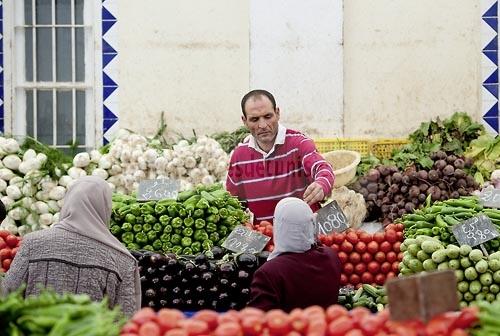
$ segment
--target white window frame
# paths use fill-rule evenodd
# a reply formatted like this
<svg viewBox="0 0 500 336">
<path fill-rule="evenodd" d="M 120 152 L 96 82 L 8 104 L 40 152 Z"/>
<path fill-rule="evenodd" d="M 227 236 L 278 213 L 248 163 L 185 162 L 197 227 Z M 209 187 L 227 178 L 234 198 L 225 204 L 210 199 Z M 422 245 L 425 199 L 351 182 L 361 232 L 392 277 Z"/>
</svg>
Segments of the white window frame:
<svg viewBox="0 0 500 336">
<path fill-rule="evenodd" d="M 85 145 L 79 144 L 88 150 L 101 144 L 103 136 L 103 129 L 102 57 L 102 24 L 101 15 L 102 5 L 101 1 L 84 0 L 84 12 L 85 72 L 85 82 L 69 85 L 65 83 L 55 82 L 56 78 L 51 82 L 44 82 L 30 83 L 25 81 L 24 29 L 22 28 L 24 23 L 24 1 L 20 0 L 5 1 L 3 5 L 4 15 L 4 112 L 5 132 L 21 138 L 26 135 L 26 99 L 25 90 L 34 88 L 41 89 L 69 89 L 74 88 L 85 89 L 85 120 L 86 124 Z M 57 125 L 54 118 L 53 123 L 54 130 Z M 70 146 L 58 145 L 58 149 Z M 77 101 L 73 98 L 73 109 Z M 55 43 L 53 43 L 53 57 L 55 57 L 54 50 Z M 32 69 L 34 75 L 36 69 Z M 72 115 L 75 116 L 75 109 Z"/>
</svg>

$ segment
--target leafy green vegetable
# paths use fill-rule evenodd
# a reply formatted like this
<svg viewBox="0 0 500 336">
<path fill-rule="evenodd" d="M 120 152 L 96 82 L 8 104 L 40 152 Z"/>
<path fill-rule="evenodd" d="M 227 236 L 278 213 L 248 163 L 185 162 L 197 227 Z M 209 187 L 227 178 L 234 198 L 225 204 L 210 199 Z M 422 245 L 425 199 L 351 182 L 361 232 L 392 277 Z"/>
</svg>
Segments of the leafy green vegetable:
<svg viewBox="0 0 500 336">
<path fill-rule="evenodd" d="M 229 153 L 250 134 L 246 127 L 243 126 L 232 132 L 228 132 L 226 131 L 217 133 L 210 136 L 217 141 L 221 146 L 226 153 Z"/>
<path fill-rule="evenodd" d="M 484 180 L 489 180 L 492 172 L 496 169 L 500 168 L 500 136 L 494 137 L 489 134 L 485 134 L 470 142 L 470 146 L 465 154 L 466 157 L 473 159 L 474 162 L 472 171 L 477 182 L 480 183 L 484 183 Z"/>
<path fill-rule="evenodd" d="M 61 151 L 55 148 L 50 147 L 42 143 L 31 137 L 26 136 L 21 146 L 20 146 L 22 153 L 29 149 L 33 149 L 35 152 L 44 154 L 48 157 L 46 161 L 40 170 L 45 171 L 53 178 L 59 178 L 72 164 L 72 158 Z M 58 173 L 58 169 L 60 172 Z"/>
<path fill-rule="evenodd" d="M 356 172 L 358 176 L 363 176 L 372 168 L 373 168 L 381 163 L 379 159 L 375 156 L 371 154 L 364 156 L 361 157 L 361 160 L 357 167 Z"/>
</svg>

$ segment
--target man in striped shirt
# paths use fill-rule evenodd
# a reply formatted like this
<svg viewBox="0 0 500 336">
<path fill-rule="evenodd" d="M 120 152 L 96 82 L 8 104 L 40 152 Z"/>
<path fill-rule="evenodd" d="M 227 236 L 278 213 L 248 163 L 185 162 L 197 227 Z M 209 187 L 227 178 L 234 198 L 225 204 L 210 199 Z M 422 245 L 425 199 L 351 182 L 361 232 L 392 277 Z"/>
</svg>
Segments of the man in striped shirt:
<svg viewBox="0 0 500 336">
<path fill-rule="evenodd" d="M 241 106 L 243 114 L 242 120 L 251 133 L 234 151 L 231 158 L 226 184 L 226 188 L 231 194 L 248 203 L 248 207 L 254 215 L 254 222 L 265 220 L 272 221 L 275 207 L 280 200 L 286 197 L 294 197 L 303 198 L 310 206 L 313 211 L 317 211 L 320 207 L 319 202 L 331 193 L 334 180 L 334 174 L 331 166 L 317 151 L 313 141 L 299 132 L 286 128 L 279 124 L 280 111 L 272 94 L 264 90 L 252 90 L 242 98 Z"/>
</svg>

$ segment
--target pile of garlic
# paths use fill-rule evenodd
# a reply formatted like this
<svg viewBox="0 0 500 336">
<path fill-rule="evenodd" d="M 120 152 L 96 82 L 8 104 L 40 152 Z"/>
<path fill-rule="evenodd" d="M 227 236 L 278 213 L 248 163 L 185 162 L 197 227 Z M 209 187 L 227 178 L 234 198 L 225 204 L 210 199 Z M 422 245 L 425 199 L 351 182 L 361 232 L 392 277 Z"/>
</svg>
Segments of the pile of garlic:
<svg viewBox="0 0 500 336">
<path fill-rule="evenodd" d="M 64 176 L 60 178 L 59 183 L 65 185 L 77 178 L 88 174 L 100 176 L 106 180 L 115 192 L 129 194 L 137 190 L 140 181 L 147 179 L 156 179 L 165 178 L 181 180 L 181 190 L 189 189 L 200 183 L 207 185 L 224 180 L 227 173 L 229 157 L 222 149 L 219 143 L 213 139 L 206 137 L 199 137 L 195 143 L 190 144 L 185 140 L 180 141 L 170 149 L 158 149 L 158 143 L 149 141 L 146 137 L 121 129 L 111 144 L 107 154 L 102 154 L 97 150 L 77 154 L 73 160 L 73 165 Z"/>
</svg>

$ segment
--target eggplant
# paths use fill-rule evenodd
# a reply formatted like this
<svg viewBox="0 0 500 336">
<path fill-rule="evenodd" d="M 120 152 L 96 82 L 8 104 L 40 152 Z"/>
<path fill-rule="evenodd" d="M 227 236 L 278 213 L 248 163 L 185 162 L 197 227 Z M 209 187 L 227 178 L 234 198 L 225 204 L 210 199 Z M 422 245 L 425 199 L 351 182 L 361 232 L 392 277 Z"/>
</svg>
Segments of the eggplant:
<svg viewBox="0 0 500 336">
<path fill-rule="evenodd" d="M 176 308 L 180 308 L 183 303 L 183 300 L 179 298 L 174 298 L 172 301 L 172 306 Z"/>
<path fill-rule="evenodd" d="M 257 254 L 258 260 L 259 261 L 259 265 L 263 265 L 266 261 L 267 263 L 267 259 L 269 256 L 270 252 L 268 251 L 261 251 L 261 252 Z"/>
<path fill-rule="evenodd" d="M 156 306 L 156 305 L 155 301 L 149 301 L 147 304 L 147 306 L 154 309 Z"/>
<path fill-rule="evenodd" d="M 156 298 L 156 291 L 153 289 L 151 288 L 146 290 L 144 296 L 147 298 L 153 299 Z"/>
<path fill-rule="evenodd" d="M 160 283 L 160 279 L 157 277 L 156 277 L 152 279 L 151 282 L 152 284 L 156 286 L 157 285 Z"/>
<path fill-rule="evenodd" d="M 165 274 L 167 275 L 164 275 L 161 282 L 163 283 L 161 284 L 167 285 L 172 284 L 174 281 L 174 277 L 173 277 L 169 274 Z"/>
<path fill-rule="evenodd" d="M 202 283 L 206 283 L 205 284 L 213 282 L 214 276 L 212 272 L 204 272 L 201 277 L 201 279 Z"/>
<path fill-rule="evenodd" d="M 181 288 L 178 286 L 175 287 L 171 289 L 173 295 L 176 296 L 174 295 L 179 295 L 181 292 Z"/>
<path fill-rule="evenodd" d="M 165 257 L 162 255 L 158 253 L 153 253 L 149 258 L 149 263 L 151 266 L 155 266 L 158 267 L 165 262 Z"/>
<path fill-rule="evenodd" d="M 194 262 L 196 265 L 200 265 L 208 263 L 208 259 L 206 255 L 202 253 L 200 253 L 194 258 Z"/>
<path fill-rule="evenodd" d="M 206 308 L 207 303 L 206 302 L 204 299 L 199 299 L 196 303 L 197 306 L 199 306 L 197 307 L 201 309 Z"/>
<path fill-rule="evenodd" d="M 188 288 L 184 290 L 183 293 L 182 293 L 185 298 L 187 298 L 191 297 L 192 291 L 191 293 L 191 289 Z"/>
<path fill-rule="evenodd" d="M 226 262 L 220 265 L 219 266 L 219 273 L 221 277 L 223 277 L 230 278 L 234 276 L 235 270 L 236 268 L 234 263 L 232 262 Z"/>
<path fill-rule="evenodd" d="M 146 270 L 146 274 L 150 276 L 154 275 L 155 273 L 156 275 L 157 269 L 157 268 L 153 266 L 149 267 Z"/>
<path fill-rule="evenodd" d="M 168 295 L 168 291 L 169 291 L 167 287 L 160 287 L 159 292 L 160 293 L 162 297 Z"/>
<path fill-rule="evenodd" d="M 213 259 L 222 259 L 222 258 L 224 255 L 224 249 L 218 246 L 214 246 L 211 250 L 211 253 L 213 257 Z"/>
<path fill-rule="evenodd" d="M 241 268 L 245 270 L 256 270 L 258 267 L 258 259 L 256 255 L 248 253 L 243 253 L 239 255 L 238 255 L 236 259 L 236 264 Z"/>
<path fill-rule="evenodd" d="M 168 301 L 163 299 L 162 298 L 159 302 L 160 307 L 163 308 L 167 308 L 168 306 Z"/>
</svg>

